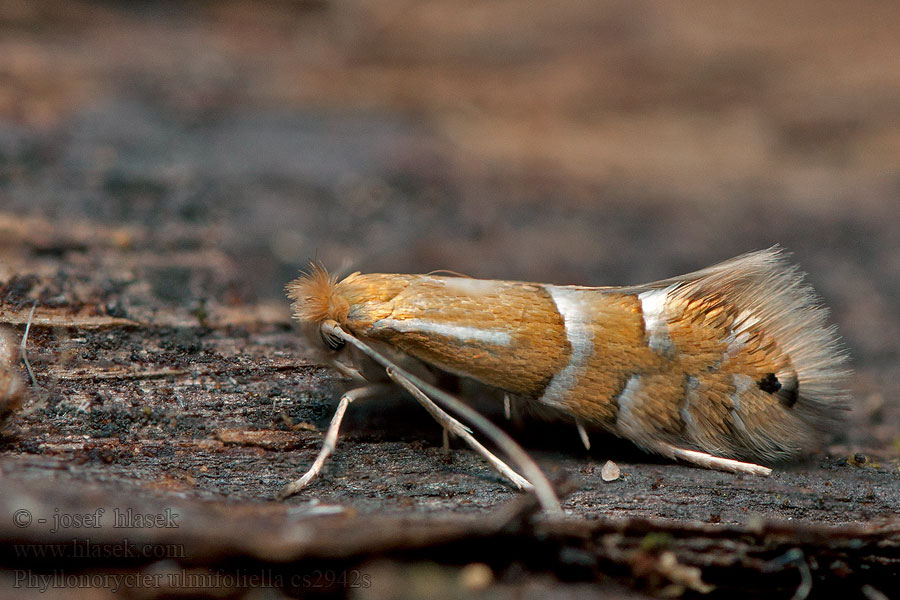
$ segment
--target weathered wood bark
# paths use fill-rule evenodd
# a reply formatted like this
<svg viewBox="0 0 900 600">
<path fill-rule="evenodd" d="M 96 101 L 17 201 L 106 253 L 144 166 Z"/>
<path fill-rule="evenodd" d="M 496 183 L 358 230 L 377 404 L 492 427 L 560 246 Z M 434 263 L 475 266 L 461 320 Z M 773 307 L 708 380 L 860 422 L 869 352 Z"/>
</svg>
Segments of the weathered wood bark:
<svg viewBox="0 0 900 600">
<path fill-rule="evenodd" d="M 609 11 L 566 1 L 544 9 L 491 3 L 477 10 L 468 4 L 318 3 L 77 4 L 43 1 L 0 5 L 0 345 L 0 586 L 23 597 L 98 598 L 121 586 L 141 599 L 189 592 L 211 596 L 534 597 L 683 595 L 725 597 L 879 596 L 893 593 L 900 573 L 900 404 L 896 165 L 898 92 L 894 83 L 898 58 L 896 10 L 845 15 L 835 7 L 767 8 L 755 4 L 736 29 L 729 15 L 702 7 L 625 4 Z M 790 248 L 830 307 L 854 359 L 854 408 L 846 430 L 821 451 L 766 478 L 733 476 L 656 460 L 616 440 L 596 438 L 587 453 L 571 427 L 532 421 L 504 423 L 566 492 L 564 519 L 547 520 L 466 448 L 443 452 L 440 431 L 415 403 L 399 394 L 351 405 L 336 453 L 311 488 L 284 503 L 272 501 L 278 489 L 310 466 L 343 382 L 319 363 L 292 326 L 282 287 L 311 255 L 367 270 L 416 271 L 449 268 L 477 276 L 592 284 L 628 284 L 671 275 L 778 242 Z M 604 483 L 600 467 L 610 458 L 622 468 L 619 479 Z M 16 348 L 30 319 L 27 349 L 34 382 Z M 503 24 L 509 35 L 498 36 L 483 23 Z"/>
</svg>

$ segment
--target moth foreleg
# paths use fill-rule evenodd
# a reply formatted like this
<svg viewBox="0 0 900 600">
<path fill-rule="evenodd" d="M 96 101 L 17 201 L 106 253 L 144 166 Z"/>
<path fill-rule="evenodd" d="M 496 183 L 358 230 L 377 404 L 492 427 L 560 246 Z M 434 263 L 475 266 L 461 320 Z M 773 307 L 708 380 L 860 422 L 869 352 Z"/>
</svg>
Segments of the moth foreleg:
<svg viewBox="0 0 900 600">
<path fill-rule="evenodd" d="M 508 479 L 519 489 L 533 489 L 533 485 L 492 453 L 473 437 L 471 430 L 437 406 L 421 389 L 403 375 L 389 366 L 386 370 L 389 377 L 409 392 L 429 413 L 440 424 L 448 431 L 460 437 L 474 450 L 478 453 L 496 470 L 503 476 Z"/>
<path fill-rule="evenodd" d="M 321 449 L 310 469 L 300 478 L 283 487 L 278 493 L 276 498 L 282 500 L 299 492 L 311 482 L 320 472 L 325 462 L 335 448 L 341 422 L 350 403 L 359 399 L 376 395 L 383 392 L 390 387 L 386 384 L 373 384 L 350 390 L 343 394 L 328 429 Z"/>
</svg>

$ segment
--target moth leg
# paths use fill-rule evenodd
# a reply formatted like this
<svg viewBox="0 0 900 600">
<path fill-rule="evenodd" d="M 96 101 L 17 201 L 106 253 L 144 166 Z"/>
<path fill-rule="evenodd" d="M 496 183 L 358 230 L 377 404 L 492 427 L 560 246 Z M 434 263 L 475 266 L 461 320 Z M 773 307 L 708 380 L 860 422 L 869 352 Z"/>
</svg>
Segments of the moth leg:
<svg viewBox="0 0 900 600">
<path fill-rule="evenodd" d="M 357 369 L 351 366 L 336 360 L 331 364 L 341 375 L 358 383 L 365 384 L 367 381 Z"/>
<path fill-rule="evenodd" d="M 368 386 L 352 389 L 343 394 L 328 429 L 321 449 L 310 469 L 300 478 L 286 485 L 278 492 L 276 499 L 283 500 L 299 492 L 311 482 L 320 472 L 325 462 L 335 448 L 340 425 L 349 404 L 355 400 L 373 396 L 383 392 L 390 387 L 385 384 L 373 384 Z"/>
<path fill-rule="evenodd" d="M 31 325 L 37 302 L 36 300 L 32 306 L 23 336 L 20 345 L 21 356 L 31 380 L 33 388 L 37 388 L 37 382 L 29 360 L 27 354 L 27 341 Z"/>
<path fill-rule="evenodd" d="M 705 468 L 736 473 L 745 473 L 764 476 L 771 474 L 771 469 L 760 465 L 719 457 L 703 452 L 679 448 L 670 444 L 659 442 L 649 448 L 669 457 L 683 460 Z"/>
<path fill-rule="evenodd" d="M 449 460 L 451 456 L 450 449 L 450 432 L 446 428 L 442 428 L 442 446 L 445 454 L 445 458 Z"/>
<path fill-rule="evenodd" d="M 576 418 L 575 424 L 580 438 L 586 450 L 590 450 L 590 441 L 588 433 L 586 429 L 582 423 Z"/>
<path fill-rule="evenodd" d="M 511 437 L 482 415 L 446 392 L 407 372 L 361 340 L 342 329 L 338 323 L 332 320 L 326 320 L 319 326 L 322 332 L 352 345 L 379 364 L 407 381 L 413 389 L 428 400 L 422 405 L 435 404 L 423 394 L 421 390 L 428 390 L 428 394 L 437 399 L 441 404 L 460 414 L 477 428 L 516 462 L 517 466 L 527 473 L 530 481 L 522 478 L 499 460 L 497 462 L 519 478 L 533 490 L 542 510 L 550 514 L 562 514 L 562 508 L 551 483 L 539 466 Z M 476 442 L 471 436 L 471 431 L 454 421 L 467 435 L 464 439 L 471 445 Z"/>
<path fill-rule="evenodd" d="M 463 439 L 470 447 L 478 453 L 496 470 L 503 476 L 508 479 L 519 489 L 533 489 L 533 485 L 498 458 L 475 439 L 470 430 L 457 420 L 437 406 L 422 390 L 403 375 L 395 371 L 392 367 L 388 367 L 386 371 L 388 376 L 409 392 L 429 413 L 440 424 L 447 430 Z"/>
</svg>

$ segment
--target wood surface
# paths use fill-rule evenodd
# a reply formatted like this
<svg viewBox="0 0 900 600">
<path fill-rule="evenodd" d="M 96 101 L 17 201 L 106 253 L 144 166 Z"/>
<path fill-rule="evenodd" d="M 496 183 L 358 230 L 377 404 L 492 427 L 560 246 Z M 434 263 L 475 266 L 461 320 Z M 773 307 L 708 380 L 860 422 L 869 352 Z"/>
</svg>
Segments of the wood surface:
<svg viewBox="0 0 900 600">
<path fill-rule="evenodd" d="M 900 240 L 897 235 L 897 150 L 900 146 L 897 13 L 889 4 L 857 8 L 837 2 L 732 6 L 562 2 L 551 9 L 516 3 L 248 3 L 0 3 L 0 328 L 17 344 L 35 307 L 26 347 L 35 382 L 18 356 L 0 357 L 5 375 L 19 379 L 22 396 L 0 398 L 0 581 L 5 593 L 27 598 L 113 597 L 114 575 L 138 577 L 124 597 L 151 598 L 180 593 L 220 597 L 489 598 L 642 597 L 890 597 L 900 576 L 900 360 Z M 427 272 L 444 268 L 478 277 L 589 285 L 628 285 L 671 276 L 776 243 L 786 246 L 827 304 L 852 357 L 853 411 L 822 450 L 765 478 L 712 472 L 653 458 L 616 439 L 597 437 L 585 452 L 574 428 L 528 419 L 505 422 L 498 402 L 483 397 L 477 405 L 523 443 L 565 494 L 563 520 L 537 517 L 531 498 L 513 491 L 470 451 L 457 444 L 447 457 L 439 428 L 412 400 L 399 394 L 351 405 L 337 449 L 318 482 L 284 504 L 273 500 L 276 490 L 310 466 L 344 381 L 324 367 L 293 326 L 283 287 L 311 257 L 366 272 Z M 620 478 L 604 483 L 600 468 L 611 458 L 622 469 Z M 117 514 L 143 527 L 114 527 Z"/>
</svg>

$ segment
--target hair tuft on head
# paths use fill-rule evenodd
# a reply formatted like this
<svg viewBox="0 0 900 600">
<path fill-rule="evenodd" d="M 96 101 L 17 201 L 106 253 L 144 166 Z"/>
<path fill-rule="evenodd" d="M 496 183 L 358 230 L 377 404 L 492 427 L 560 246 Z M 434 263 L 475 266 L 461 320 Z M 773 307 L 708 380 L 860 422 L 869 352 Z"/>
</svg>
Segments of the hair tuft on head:
<svg viewBox="0 0 900 600">
<path fill-rule="evenodd" d="M 340 322 L 345 319 L 349 310 L 349 302 L 341 292 L 341 286 L 336 275 L 329 274 L 325 267 L 317 262 L 311 262 L 308 270 L 297 279 L 285 286 L 289 297 L 293 301 L 292 306 L 294 317 L 301 322 L 318 324 L 326 320 L 331 319 Z"/>
</svg>

